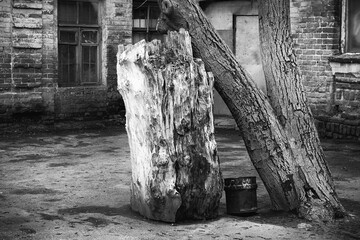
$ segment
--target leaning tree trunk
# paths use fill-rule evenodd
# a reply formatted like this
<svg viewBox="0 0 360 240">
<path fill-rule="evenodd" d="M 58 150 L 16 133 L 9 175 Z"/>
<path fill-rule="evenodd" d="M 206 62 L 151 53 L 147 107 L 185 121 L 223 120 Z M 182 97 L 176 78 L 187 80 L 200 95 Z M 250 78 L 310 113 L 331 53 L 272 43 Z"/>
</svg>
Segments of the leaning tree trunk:
<svg viewBox="0 0 360 240">
<path fill-rule="evenodd" d="M 272 201 L 273 208 L 277 210 L 291 210 L 300 211 L 302 206 L 308 206 L 307 211 L 303 211 L 303 217 L 317 220 L 318 216 L 312 215 L 312 209 L 319 213 L 319 217 L 326 221 L 335 217 L 335 213 L 343 213 L 344 209 L 338 200 L 333 186 L 330 179 L 326 165 L 304 155 L 299 155 L 298 145 L 293 144 L 293 138 L 286 130 L 278 119 L 270 103 L 262 92 L 257 88 L 248 74 L 238 63 L 231 51 L 218 35 L 197 4 L 192 0 L 158 0 L 162 13 L 159 19 L 158 28 L 162 30 L 178 30 L 183 27 L 188 31 L 192 39 L 194 53 L 204 61 L 207 70 L 213 72 L 215 79 L 215 87 L 229 108 L 241 132 L 250 157 L 266 187 Z M 306 200 L 312 191 L 324 191 L 315 193 L 322 205 Z M 299 164 L 310 160 L 315 167 L 308 169 Z M 318 179 L 319 168 L 324 176 L 324 181 Z M 308 132 L 299 132 L 302 138 L 309 137 Z M 314 128 L 309 130 L 316 131 Z"/>
<path fill-rule="evenodd" d="M 306 200 L 301 203 L 300 214 L 306 217 L 316 218 L 324 204 L 340 205 L 336 196 L 330 195 L 334 192 L 334 185 L 331 176 L 320 142 L 311 111 L 307 103 L 305 92 L 302 85 L 301 78 L 292 45 L 293 44 L 290 32 L 290 2 L 287 0 L 261 0 L 259 6 L 259 20 L 260 38 L 263 66 L 267 87 L 269 100 L 274 109 L 277 118 L 285 130 L 291 141 L 291 146 L 298 157 L 294 159 L 304 185 Z"/>
<path fill-rule="evenodd" d="M 214 136 L 212 105 L 213 101 L 212 89 L 213 85 L 213 78 L 211 74 L 207 74 L 201 60 L 193 59 L 190 36 L 184 32 L 180 33 L 172 32 L 164 44 L 159 41 L 154 41 L 150 43 L 141 42 L 124 50 L 119 47 L 118 64 L 118 87 L 126 105 L 126 127 L 128 135 L 131 155 L 132 174 L 131 193 L 131 205 L 132 209 L 151 219 L 173 222 L 183 219 L 202 219 L 213 218 L 218 215 L 218 208 L 223 186 Z"/>
</svg>

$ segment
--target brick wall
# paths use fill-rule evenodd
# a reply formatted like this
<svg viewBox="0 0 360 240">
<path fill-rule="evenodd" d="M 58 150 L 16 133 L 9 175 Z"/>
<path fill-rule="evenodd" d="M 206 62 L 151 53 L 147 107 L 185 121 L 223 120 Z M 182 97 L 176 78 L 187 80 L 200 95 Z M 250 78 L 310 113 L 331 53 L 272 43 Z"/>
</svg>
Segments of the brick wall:
<svg viewBox="0 0 360 240">
<path fill-rule="evenodd" d="M 40 1 L 35 1 L 13 0 L 12 17 L 13 24 L 12 29 L 12 60 L 13 74 L 12 78 L 14 91 L 24 94 L 28 92 L 36 92 L 40 94 L 40 92 L 35 90 L 42 85 L 42 61 L 43 63 L 42 54 L 42 30 L 43 26 L 42 15 L 42 11 L 43 3 Z"/>
<path fill-rule="evenodd" d="M 117 61 L 116 56 L 119 43 L 126 45 L 132 43 L 132 0 L 107 0 L 105 8 L 106 8 L 106 13 L 104 18 L 105 32 L 105 42 L 103 51 L 106 56 L 107 61 L 105 62 L 103 67 L 107 81 L 107 85 L 108 89 L 107 94 L 108 101 L 107 102 L 107 112 L 118 112 L 125 109 L 120 95 L 117 90 L 117 80 L 116 63 Z"/>
<path fill-rule="evenodd" d="M 294 48 L 296 53 L 299 66 L 303 76 L 303 83 L 307 92 L 308 100 L 315 115 L 327 114 L 330 108 L 331 96 L 331 86 L 333 78 L 328 58 L 335 54 L 339 54 L 340 24 L 340 0 L 291 0 L 291 24 L 292 35 L 294 39 Z"/>
<path fill-rule="evenodd" d="M 59 88 L 57 83 L 58 79 L 57 32 L 57 0 L 2 0 L 0 4 L 0 102 L 0 123 L 7 123 L 30 118 L 45 122 L 52 122 L 57 119 L 88 119 L 99 118 L 117 113 L 124 108 L 121 97 L 117 91 L 116 64 L 116 57 L 117 45 L 131 43 L 132 6 L 132 0 L 101 0 L 102 28 L 102 82 L 101 86 L 64 88 Z"/>
<path fill-rule="evenodd" d="M 360 74 L 348 73 L 335 73 L 334 84 L 334 104 L 335 108 L 334 110 L 334 114 L 338 114 L 341 118 L 350 120 L 359 118 L 360 114 Z"/>
<path fill-rule="evenodd" d="M 74 120 L 92 120 L 102 118 L 106 116 L 107 91 L 105 86 L 101 87 L 88 88 L 84 87 L 77 87 L 59 88 L 55 96 L 55 116 L 57 120 L 65 120 L 69 119 Z"/>
<path fill-rule="evenodd" d="M 322 116 L 318 118 L 315 120 L 317 126 L 319 134 L 322 138 L 326 138 L 347 139 L 355 139 L 360 140 L 360 120 L 347 120 L 343 118 L 335 117 L 330 118 L 328 117 Z"/>
<path fill-rule="evenodd" d="M 4 94 L 4 92 L 10 91 L 12 87 L 11 55 L 12 51 L 11 44 L 11 33 L 12 29 L 11 18 L 11 4 L 10 0 L 5 0 L 0 3 L 0 33 L 1 31 L 0 38 L 0 115 L 4 117 L 9 110 L 9 99 L 13 95 L 9 94 Z"/>
<path fill-rule="evenodd" d="M 356 70 L 355 73 L 347 72 L 348 70 L 358 69 L 358 66 L 342 65 L 343 57 L 336 57 L 341 54 L 340 50 L 341 18 L 341 0 L 315 0 L 311 1 L 291 0 L 291 28 L 294 41 L 294 47 L 297 57 L 299 66 L 303 76 L 303 82 L 307 93 L 308 99 L 315 117 L 320 136 L 324 137 L 339 138 L 351 138 L 360 139 L 360 75 Z M 339 63 L 333 64 L 334 61 Z"/>
<path fill-rule="evenodd" d="M 2 92 L 11 90 L 11 51 L 11 32 L 12 28 L 11 21 L 11 5 L 10 0 L 5 0 L 0 3 L 0 30 L 1 34 L 0 35 L 0 93 Z M 4 114 L 6 108 L 3 101 L 1 100 L 0 114 Z"/>
<path fill-rule="evenodd" d="M 0 69 L 1 76 L 0 87 L 0 97 L 1 101 L 0 114 L 0 118 L 1 122 L 11 121 L 17 118 L 21 118 L 26 115 L 49 115 L 52 111 L 50 102 L 44 101 L 43 90 L 43 61 L 43 7 L 48 3 L 45 1 L 6 0 L 0 2 L 0 27 L 2 31 L 0 39 L 1 62 Z"/>
</svg>

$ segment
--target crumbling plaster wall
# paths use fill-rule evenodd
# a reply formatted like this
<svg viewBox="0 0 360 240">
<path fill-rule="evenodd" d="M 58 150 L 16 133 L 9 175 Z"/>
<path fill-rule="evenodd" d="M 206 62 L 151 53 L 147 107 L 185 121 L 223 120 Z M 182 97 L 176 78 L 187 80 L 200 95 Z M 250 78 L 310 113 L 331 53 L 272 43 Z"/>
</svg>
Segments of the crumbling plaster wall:
<svg viewBox="0 0 360 240">
<path fill-rule="evenodd" d="M 116 88 L 116 53 L 117 45 L 131 43 L 132 0 L 101 0 L 102 28 L 102 68 L 102 77 L 100 86 L 62 88 L 58 87 L 58 59 L 57 54 L 58 50 L 57 41 L 57 0 L 0 0 L 0 123 L 6 123 L 30 118 L 49 123 L 59 120 L 75 118 L 79 120 L 90 118 L 97 118 L 117 112 L 123 107 L 121 98 Z"/>
<path fill-rule="evenodd" d="M 22 116 L 30 114 L 35 115 L 42 113 L 49 117 L 54 110 L 54 88 L 56 80 L 56 67 L 55 63 L 56 55 L 54 54 L 56 33 L 52 32 L 52 27 L 54 26 L 53 1 L 38 1 L 4 0 L 0 2 L 0 27 L 2 31 L 0 39 L 1 62 L 0 69 L 1 76 L 0 85 L 0 117 L 3 122 L 18 116 Z"/>
</svg>

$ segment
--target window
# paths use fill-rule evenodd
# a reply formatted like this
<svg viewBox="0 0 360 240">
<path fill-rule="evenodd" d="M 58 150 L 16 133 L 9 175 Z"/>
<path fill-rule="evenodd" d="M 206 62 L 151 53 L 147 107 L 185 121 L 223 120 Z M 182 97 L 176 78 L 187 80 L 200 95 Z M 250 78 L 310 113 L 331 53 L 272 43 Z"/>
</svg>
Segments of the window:
<svg viewBox="0 0 360 240">
<path fill-rule="evenodd" d="M 100 83 L 100 72 L 99 68 L 100 54 L 100 37 L 99 14 L 99 5 L 98 1 L 88 1 L 60 0 L 58 9 L 59 39 L 58 43 L 59 59 L 59 87 L 66 86 L 95 85 Z"/>
<path fill-rule="evenodd" d="M 154 39 L 162 39 L 162 35 L 156 31 L 157 19 L 160 14 L 160 10 L 157 1 L 151 0 L 134 0 L 133 3 L 133 44 L 143 39 L 150 41 Z"/>
<path fill-rule="evenodd" d="M 343 24 L 342 31 L 342 40 L 343 44 L 342 48 L 343 52 L 354 53 L 359 53 L 360 51 L 360 1 L 358 0 L 345 0 L 347 1 L 343 1 L 343 16 L 347 16 L 342 20 L 342 26 Z"/>
</svg>

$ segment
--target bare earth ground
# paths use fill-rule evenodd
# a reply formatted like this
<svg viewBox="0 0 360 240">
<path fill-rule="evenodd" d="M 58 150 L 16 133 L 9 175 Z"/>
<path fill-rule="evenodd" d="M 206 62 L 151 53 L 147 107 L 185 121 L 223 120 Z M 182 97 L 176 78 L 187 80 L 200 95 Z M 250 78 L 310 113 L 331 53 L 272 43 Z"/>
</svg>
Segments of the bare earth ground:
<svg viewBox="0 0 360 240">
<path fill-rule="evenodd" d="M 217 219 L 205 221 L 190 221 L 173 224 L 158 222 L 145 219 L 129 208 L 129 184 L 131 175 L 128 143 L 126 133 L 122 126 L 109 129 L 74 131 L 46 134 L 32 134 L 0 138 L 0 239 L 118 239 L 328 239 L 360 239 L 360 156 L 360 143 L 346 142 L 324 141 L 323 145 L 337 186 L 338 192 L 346 209 L 356 217 L 322 225 L 307 222 L 290 214 L 270 211 L 270 202 L 263 184 L 258 177 L 258 214 L 246 217 L 226 215 L 225 192 L 221 201 L 220 215 Z M 233 130 L 217 130 L 216 137 L 224 177 L 257 176 L 238 132 Z"/>
</svg>

